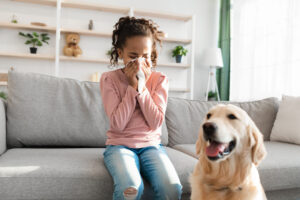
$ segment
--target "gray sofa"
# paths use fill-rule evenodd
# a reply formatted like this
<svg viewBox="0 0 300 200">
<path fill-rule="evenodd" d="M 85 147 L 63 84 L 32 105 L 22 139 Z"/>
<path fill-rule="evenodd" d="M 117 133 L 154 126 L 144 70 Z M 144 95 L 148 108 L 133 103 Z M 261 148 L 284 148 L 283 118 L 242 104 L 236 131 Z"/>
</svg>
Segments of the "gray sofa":
<svg viewBox="0 0 300 200">
<path fill-rule="evenodd" d="M 43 74 L 8 71 L 8 97 L 7 101 L 0 99 L 0 200 L 101 200 L 112 199 L 113 187 L 113 181 L 103 162 L 103 153 L 105 149 L 106 132 L 109 124 L 101 103 L 101 97 L 98 83 L 67 78 L 61 78 Z M 300 199 L 300 146 L 291 144 L 269 141 L 271 131 L 279 105 L 275 97 L 252 102 L 229 102 L 239 106 L 248 112 L 264 135 L 268 155 L 259 168 L 262 183 L 267 193 L 268 199 Z M 189 100 L 169 97 L 165 120 L 162 129 L 162 142 L 179 175 L 183 188 L 182 199 L 189 199 L 190 193 L 188 178 L 197 162 L 197 158 L 195 154 L 195 142 L 197 138 L 199 126 L 209 108 L 217 103 L 194 100 Z M 145 189 L 142 199 L 153 199 L 153 193 L 148 183 L 144 179 Z"/>
</svg>

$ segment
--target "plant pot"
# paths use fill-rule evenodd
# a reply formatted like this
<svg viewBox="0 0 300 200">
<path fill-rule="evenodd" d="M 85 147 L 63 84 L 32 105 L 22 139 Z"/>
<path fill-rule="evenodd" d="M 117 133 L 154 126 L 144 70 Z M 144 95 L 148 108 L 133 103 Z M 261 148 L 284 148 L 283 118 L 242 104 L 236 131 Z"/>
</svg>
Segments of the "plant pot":
<svg viewBox="0 0 300 200">
<path fill-rule="evenodd" d="M 209 96 L 208 101 L 216 101 L 218 99 L 215 97 L 210 97 Z"/>
<path fill-rule="evenodd" d="M 176 55 L 176 63 L 181 63 L 182 55 Z"/>
<path fill-rule="evenodd" d="M 30 53 L 32 54 L 36 54 L 37 50 L 37 48 L 35 47 L 30 47 Z"/>
</svg>

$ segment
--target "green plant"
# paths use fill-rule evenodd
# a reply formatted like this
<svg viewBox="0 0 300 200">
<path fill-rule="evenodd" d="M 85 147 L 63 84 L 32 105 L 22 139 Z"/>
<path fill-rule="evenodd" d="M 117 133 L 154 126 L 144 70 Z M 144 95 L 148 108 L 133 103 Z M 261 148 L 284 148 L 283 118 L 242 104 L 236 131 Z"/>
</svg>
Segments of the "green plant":
<svg viewBox="0 0 300 200">
<path fill-rule="evenodd" d="M 2 98 L 6 100 L 7 98 L 7 96 L 5 92 L 0 92 L 0 98 Z"/>
<path fill-rule="evenodd" d="M 15 15 L 13 15 L 12 18 L 11 23 L 18 23 L 18 22 Z"/>
<path fill-rule="evenodd" d="M 217 93 L 212 91 L 209 91 L 208 96 L 208 98 L 212 98 L 217 97 Z"/>
<path fill-rule="evenodd" d="M 107 56 L 111 56 L 112 50 L 111 49 L 107 51 L 106 54 Z"/>
<path fill-rule="evenodd" d="M 41 46 L 42 46 L 42 42 L 49 44 L 47 41 L 47 40 L 51 39 L 49 38 L 47 33 L 42 33 L 39 35 L 38 33 L 34 32 L 32 34 L 28 33 L 26 34 L 22 32 L 19 32 L 19 36 L 20 35 L 24 37 L 29 39 L 24 43 L 27 44 L 32 44 L 32 47 Z"/>
<path fill-rule="evenodd" d="M 178 45 L 180 46 L 176 46 L 173 50 L 172 53 L 173 53 L 172 57 L 174 57 L 178 55 L 182 55 L 186 56 L 186 53 L 189 51 L 186 49 L 182 47 L 184 46 Z"/>
</svg>

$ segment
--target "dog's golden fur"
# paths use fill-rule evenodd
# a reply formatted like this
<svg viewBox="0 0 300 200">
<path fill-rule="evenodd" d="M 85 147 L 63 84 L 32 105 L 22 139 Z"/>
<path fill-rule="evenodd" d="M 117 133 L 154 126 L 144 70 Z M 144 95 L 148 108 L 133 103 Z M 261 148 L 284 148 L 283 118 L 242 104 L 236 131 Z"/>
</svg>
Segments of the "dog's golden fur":
<svg viewBox="0 0 300 200">
<path fill-rule="evenodd" d="M 209 112 L 212 116 L 207 120 L 207 116 L 200 128 L 198 138 L 196 144 L 196 152 L 199 160 L 192 173 L 189 178 L 192 190 L 191 195 L 191 200 L 265 200 L 266 198 L 263 188 L 260 182 L 259 175 L 256 167 L 265 156 L 266 152 L 263 142 L 263 136 L 246 112 L 238 107 L 230 104 L 228 105 L 219 104 L 211 109 Z M 208 142 L 204 140 L 202 125 L 206 122 L 213 122 L 217 124 L 218 128 L 217 133 L 219 138 L 231 138 L 236 140 L 236 145 L 232 152 L 225 158 L 215 161 L 209 160 L 205 152 Z M 235 115 L 238 119 L 233 119 L 228 118 L 229 113 Z"/>
</svg>

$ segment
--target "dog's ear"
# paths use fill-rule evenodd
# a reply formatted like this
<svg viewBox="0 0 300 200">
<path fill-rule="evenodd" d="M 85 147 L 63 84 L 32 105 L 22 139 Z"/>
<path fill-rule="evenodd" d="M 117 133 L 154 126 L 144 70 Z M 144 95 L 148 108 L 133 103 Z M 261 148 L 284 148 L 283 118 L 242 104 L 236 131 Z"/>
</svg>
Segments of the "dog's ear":
<svg viewBox="0 0 300 200">
<path fill-rule="evenodd" d="M 202 126 L 201 124 L 198 134 L 198 138 L 196 142 L 196 154 L 199 159 L 200 156 L 201 148 L 203 148 L 203 131 Z"/>
<path fill-rule="evenodd" d="M 267 153 L 264 145 L 263 136 L 262 134 L 257 127 L 254 122 L 250 119 L 250 124 L 248 127 L 249 134 L 251 147 L 252 161 L 257 167 L 262 160 L 263 160 Z"/>
</svg>

